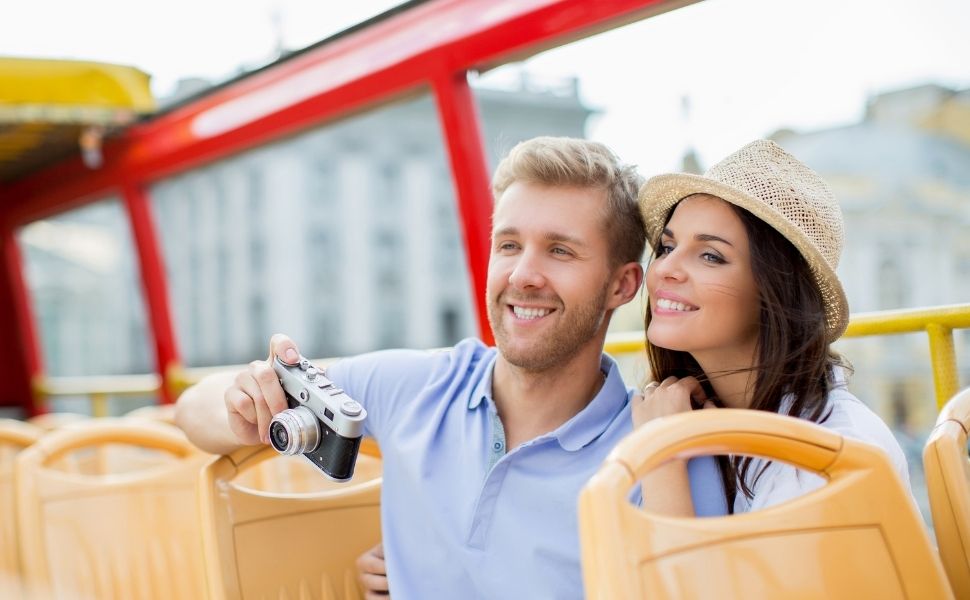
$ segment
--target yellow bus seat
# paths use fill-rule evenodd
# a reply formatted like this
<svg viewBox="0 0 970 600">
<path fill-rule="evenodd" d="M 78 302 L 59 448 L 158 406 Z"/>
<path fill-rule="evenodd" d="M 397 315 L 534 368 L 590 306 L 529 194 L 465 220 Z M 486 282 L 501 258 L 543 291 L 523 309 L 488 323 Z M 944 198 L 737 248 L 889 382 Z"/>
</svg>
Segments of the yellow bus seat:
<svg viewBox="0 0 970 600">
<path fill-rule="evenodd" d="M 90 416 L 78 413 L 64 412 L 51 412 L 34 416 L 27 419 L 27 423 L 40 428 L 46 431 L 52 431 L 68 425 L 85 421 L 92 418 Z"/>
<path fill-rule="evenodd" d="M 47 432 L 85 422 L 93 418 L 83 414 L 67 412 L 48 412 L 27 419 L 28 424 L 38 427 Z M 97 473 L 99 457 L 94 451 L 85 452 L 75 453 L 64 457 L 57 468 L 67 471 Z"/>
<path fill-rule="evenodd" d="M 946 578 L 913 500 L 881 449 L 842 436 L 806 421 L 759 411 L 720 409 L 674 415 L 650 422 L 623 439 L 580 493 L 579 512 L 582 566 L 587 598 L 617 600 L 683 598 L 751 599 L 756 598 L 953 598 Z M 632 505 L 627 496 L 643 475 L 669 459 L 715 454 L 759 455 L 820 474 L 828 480 L 825 486 L 788 502 L 750 513 L 708 518 L 685 518 L 657 515 Z"/>
<path fill-rule="evenodd" d="M 926 443 L 923 455 L 924 470 L 936 537 L 942 561 L 955 595 L 960 598 L 970 598 L 970 461 L 968 457 L 968 432 L 970 428 L 970 388 L 957 394 L 944 406 Z"/>
<path fill-rule="evenodd" d="M 145 418 L 159 421 L 175 426 L 175 404 L 159 404 L 157 405 L 150 405 L 141 407 L 128 412 L 123 416 L 130 417 Z"/>
<path fill-rule="evenodd" d="M 199 486 L 208 591 L 211 598 L 242 599 L 278 598 L 335 600 L 362 597 L 356 579 L 355 559 L 380 540 L 381 459 L 360 452 L 353 480 L 348 483 L 332 483 L 301 457 L 280 456 L 269 446 L 245 447 L 211 462 L 202 470 Z M 285 479 L 295 471 L 304 478 L 294 482 Z M 273 477 L 267 477 L 267 468 L 279 470 Z M 262 477 L 252 478 L 250 471 L 262 472 Z"/>
<path fill-rule="evenodd" d="M 28 586 L 57 598 L 137 599 L 197 599 L 205 594 L 196 487 L 202 464 L 212 458 L 198 453 L 174 427 L 152 422 L 101 417 L 50 432 L 17 456 L 16 467 L 17 507 L 21 534 L 19 541 Z M 118 473 L 111 462 L 99 462 L 100 473 L 76 473 L 56 468 L 66 454 L 107 446 L 128 445 L 150 452 L 164 452 L 172 455 L 172 460 L 137 469 L 127 462 Z"/>
<path fill-rule="evenodd" d="M 234 481 L 237 486 L 259 491 L 285 493 L 308 493 L 334 489 L 334 483 L 322 476 L 319 470 L 301 457 L 293 457 L 268 455 L 257 462 L 249 463 L 246 468 L 236 474 Z M 355 482 L 357 477 L 380 477 L 380 461 L 372 459 L 380 457 L 379 447 L 371 438 L 363 438 L 360 450 L 360 456 L 368 456 L 367 460 L 359 461 L 355 473 Z"/>
<path fill-rule="evenodd" d="M 0 508 L 0 564 L 0 598 L 9 599 L 17 599 L 23 597 L 22 579 L 23 575 L 19 557 L 17 523 L 15 507 L 14 478 L 15 457 L 24 449 L 36 442 L 43 435 L 43 430 L 21 421 L 10 419 L 0 419 Z"/>
</svg>

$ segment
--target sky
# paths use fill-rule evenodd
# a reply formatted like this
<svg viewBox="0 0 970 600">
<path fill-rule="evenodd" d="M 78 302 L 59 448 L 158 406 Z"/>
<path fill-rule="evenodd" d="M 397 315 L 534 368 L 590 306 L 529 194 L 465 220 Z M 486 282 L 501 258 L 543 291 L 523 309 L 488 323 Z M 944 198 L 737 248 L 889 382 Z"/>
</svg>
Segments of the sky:
<svg viewBox="0 0 970 600">
<path fill-rule="evenodd" d="M 707 166 L 751 140 L 784 127 L 804 131 L 852 124 L 862 117 L 867 99 L 880 92 L 931 82 L 961 90 L 970 87 L 970 0 L 708 0 L 540 54 L 522 63 L 508 65 L 473 78 L 473 84 L 505 88 L 526 74 L 541 84 L 578 76 L 582 101 L 598 111 L 589 123 L 588 136 L 609 144 L 627 161 L 638 164 L 644 174 L 677 169 L 684 151 L 691 146 Z M 156 97 L 171 94 L 178 79 L 198 76 L 218 81 L 268 61 L 280 45 L 293 50 L 313 43 L 399 3 L 395 0 L 192 0 L 168 0 L 164 3 L 135 0 L 5 0 L 0 6 L 0 55 L 98 60 L 133 65 L 151 74 Z"/>
</svg>

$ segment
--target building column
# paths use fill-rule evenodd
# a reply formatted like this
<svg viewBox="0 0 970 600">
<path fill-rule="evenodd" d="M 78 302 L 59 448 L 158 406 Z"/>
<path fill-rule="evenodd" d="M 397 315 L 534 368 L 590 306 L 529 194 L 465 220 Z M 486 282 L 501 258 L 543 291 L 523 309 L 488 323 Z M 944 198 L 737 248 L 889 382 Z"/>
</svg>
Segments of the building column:
<svg viewBox="0 0 970 600">
<path fill-rule="evenodd" d="M 370 196 L 374 172 L 366 159 L 358 155 L 343 158 L 338 168 L 338 194 L 341 216 L 333 225 L 339 228 L 341 254 L 333 257 L 316 257 L 316 260 L 336 260 L 341 263 L 339 283 L 341 300 L 342 326 L 340 344 L 344 354 L 354 354 L 374 349 L 376 342 L 376 315 L 374 299 L 377 287 L 375 278 L 373 238 L 374 220 Z M 320 335 L 332 335 L 329 331 Z"/>
<path fill-rule="evenodd" d="M 442 335 L 440 318 L 438 314 L 441 303 L 440 290 L 437 281 L 435 265 L 435 247 L 440 237 L 434 229 L 433 184 L 431 170 L 426 160 L 405 160 L 401 169 L 401 191 L 404 197 L 404 211 L 401 225 L 404 233 L 405 253 L 404 264 L 413 266 L 404 280 L 405 284 L 407 322 L 405 326 L 405 338 L 409 347 L 428 348 L 440 345 Z"/>
</svg>

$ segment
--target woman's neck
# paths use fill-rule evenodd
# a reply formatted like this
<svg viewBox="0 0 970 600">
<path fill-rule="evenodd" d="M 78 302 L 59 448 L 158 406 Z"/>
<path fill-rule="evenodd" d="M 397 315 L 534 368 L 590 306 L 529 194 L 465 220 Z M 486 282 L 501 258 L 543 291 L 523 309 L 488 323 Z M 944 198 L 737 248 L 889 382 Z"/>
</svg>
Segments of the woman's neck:
<svg viewBox="0 0 970 600">
<path fill-rule="evenodd" d="M 755 367 L 756 361 L 753 351 L 749 359 L 738 361 L 736 353 L 729 356 L 715 356 L 703 355 L 694 357 L 708 379 L 717 399 L 727 408 L 749 408 L 754 398 L 754 389 L 757 373 Z"/>
</svg>

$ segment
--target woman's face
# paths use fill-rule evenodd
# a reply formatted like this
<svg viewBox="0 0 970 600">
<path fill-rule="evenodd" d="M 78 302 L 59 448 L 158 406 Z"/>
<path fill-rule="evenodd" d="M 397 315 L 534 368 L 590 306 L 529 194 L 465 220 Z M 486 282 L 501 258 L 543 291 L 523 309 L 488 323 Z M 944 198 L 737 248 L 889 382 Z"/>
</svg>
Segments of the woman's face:
<svg viewBox="0 0 970 600">
<path fill-rule="evenodd" d="M 677 205 L 662 235 L 660 249 L 648 267 L 646 279 L 652 318 L 646 335 L 653 345 L 671 350 L 688 352 L 702 365 L 735 365 L 753 360 L 759 332 L 759 296 L 752 271 L 747 231 L 730 203 L 704 193 L 686 197 Z"/>
</svg>

